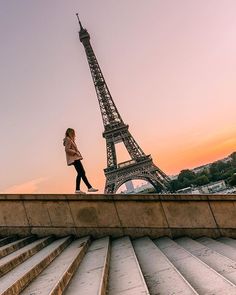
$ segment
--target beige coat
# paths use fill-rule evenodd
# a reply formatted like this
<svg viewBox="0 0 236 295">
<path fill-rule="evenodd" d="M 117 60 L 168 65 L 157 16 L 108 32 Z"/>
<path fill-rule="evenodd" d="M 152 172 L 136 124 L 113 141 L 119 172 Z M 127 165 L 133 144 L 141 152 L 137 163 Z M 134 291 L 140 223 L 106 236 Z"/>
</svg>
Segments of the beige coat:
<svg viewBox="0 0 236 295">
<path fill-rule="evenodd" d="M 72 165 L 75 160 L 82 160 L 83 158 L 77 147 L 76 143 L 69 137 L 65 137 L 63 143 L 65 147 L 66 157 L 67 165 Z"/>
</svg>

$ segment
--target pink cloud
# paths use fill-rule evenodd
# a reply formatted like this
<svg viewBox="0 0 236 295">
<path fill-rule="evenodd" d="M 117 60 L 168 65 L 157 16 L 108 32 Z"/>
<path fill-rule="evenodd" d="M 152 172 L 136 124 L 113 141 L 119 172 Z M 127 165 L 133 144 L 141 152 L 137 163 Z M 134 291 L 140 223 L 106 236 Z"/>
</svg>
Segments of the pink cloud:
<svg viewBox="0 0 236 295">
<path fill-rule="evenodd" d="M 35 179 L 11 186 L 5 189 L 2 193 L 7 194 L 14 194 L 31 193 L 35 193 L 39 192 L 38 189 L 39 189 L 39 185 L 47 179 L 43 177 Z"/>
</svg>

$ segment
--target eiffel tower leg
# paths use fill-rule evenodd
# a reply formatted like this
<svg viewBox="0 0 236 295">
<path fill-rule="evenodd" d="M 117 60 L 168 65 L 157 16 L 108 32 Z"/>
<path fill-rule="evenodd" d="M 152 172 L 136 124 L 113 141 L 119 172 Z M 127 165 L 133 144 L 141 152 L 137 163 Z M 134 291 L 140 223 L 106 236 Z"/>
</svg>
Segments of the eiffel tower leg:
<svg viewBox="0 0 236 295">
<path fill-rule="evenodd" d="M 115 150 L 115 146 L 114 142 L 109 142 L 107 139 L 106 143 L 107 155 L 107 167 L 116 167 L 117 163 L 116 153 Z"/>
<path fill-rule="evenodd" d="M 114 182 L 110 182 L 108 178 L 107 178 L 104 191 L 104 194 L 111 194 L 115 193 L 115 184 Z"/>
<path fill-rule="evenodd" d="M 131 158 L 134 159 L 138 158 L 142 156 L 145 156 L 145 154 L 137 143 L 128 130 L 126 130 L 126 134 L 125 132 L 123 139 L 123 142 Z"/>
<path fill-rule="evenodd" d="M 157 181 L 155 180 L 157 179 L 149 179 L 148 182 L 150 182 L 153 186 L 155 189 L 157 193 L 159 193 L 165 189 L 163 189 L 163 185 L 162 185 Z"/>
<path fill-rule="evenodd" d="M 153 185 L 156 190 L 156 192 L 167 191 L 167 187 L 166 186 L 169 180 L 168 176 L 166 176 L 153 162 L 150 168 L 151 171 L 149 173 L 148 181 Z M 165 175 L 165 179 L 164 177 Z"/>
</svg>

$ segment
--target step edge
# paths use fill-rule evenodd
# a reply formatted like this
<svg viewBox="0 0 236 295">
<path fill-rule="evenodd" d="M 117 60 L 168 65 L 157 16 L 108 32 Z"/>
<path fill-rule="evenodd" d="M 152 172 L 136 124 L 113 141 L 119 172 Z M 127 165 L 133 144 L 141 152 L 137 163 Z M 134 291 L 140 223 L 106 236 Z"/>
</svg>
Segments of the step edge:
<svg viewBox="0 0 236 295">
<path fill-rule="evenodd" d="M 107 246 L 105 262 L 104 264 L 101 278 L 102 278 L 100 283 L 98 295 L 106 295 L 107 291 L 108 282 L 109 272 L 110 265 L 111 251 L 111 244 L 110 237 L 107 237 Z"/>
<path fill-rule="evenodd" d="M 208 265 L 202 261 L 197 257 L 195 256 L 187 250 L 185 249 L 173 240 L 170 241 L 174 242 L 190 255 L 192 258 L 196 259 L 199 263 L 203 265 L 211 271 L 213 272 L 222 279 L 231 285 L 231 286 L 236 288 L 236 285 L 230 281 L 222 275 L 216 271 Z"/>
<path fill-rule="evenodd" d="M 91 239 L 89 235 L 88 237 L 82 238 L 81 239 L 81 240 L 85 240 L 81 250 L 79 252 L 73 260 L 68 266 L 66 269 L 61 275 L 56 283 L 52 288 L 48 295 L 55 295 L 62 294 L 65 290 L 69 284 L 71 280 L 75 274 L 87 251 L 91 243 Z"/>
<path fill-rule="evenodd" d="M 190 289 L 192 292 L 193 290 L 193 294 L 198 295 L 200 294 L 195 290 L 195 289 L 190 283 L 182 274 L 177 268 L 161 250 L 150 237 L 147 236 L 147 237 L 150 241 L 151 242 L 160 250 L 160 253 L 163 257 L 170 265 L 174 270 L 186 284 Z M 141 239 L 140 237 L 139 239 Z"/>
<path fill-rule="evenodd" d="M 47 256 L 32 268 L 25 274 L 22 276 L 7 289 L 2 293 L 0 294 L 3 295 L 14 295 L 18 294 L 24 290 L 36 276 L 40 274 L 60 253 L 70 244 L 72 240 L 72 236 L 70 236 L 62 243 Z M 29 275 L 29 279 L 24 283 L 24 279 L 28 277 Z M 18 290 L 17 285 L 19 284 L 20 286 L 19 285 L 20 288 Z M 47 259 L 50 258 L 48 262 Z M 37 270 L 38 267 L 38 272 Z"/>
</svg>

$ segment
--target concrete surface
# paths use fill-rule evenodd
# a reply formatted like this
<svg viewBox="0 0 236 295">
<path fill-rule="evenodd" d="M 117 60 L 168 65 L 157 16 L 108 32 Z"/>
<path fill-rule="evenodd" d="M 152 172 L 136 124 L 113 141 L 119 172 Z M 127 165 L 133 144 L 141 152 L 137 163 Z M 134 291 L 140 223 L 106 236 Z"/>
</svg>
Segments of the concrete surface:
<svg viewBox="0 0 236 295">
<path fill-rule="evenodd" d="M 167 236 L 173 238 L 185 235 L 194 238 L 200 237 L 204 235 L 209 237 L 216 238 L 221 236 L 230 237 L 236 237 L 236 195 L 132 195 L 101 195 L 97 194 L 85 195 L 45 195 L 41 194 L 35 195 L 2 195 L 0 197 L 0 236 L 7 236 L 16 234 L 23 237 L 35 234 L 39 236 L 47 236 L 53 234 L 59 237 L 68 235 L 83 236 L 90 235 L 95 238 L 106 236 L 117 237 L 128 235 L 133 238 L 141 237 L 147 235 L 152 238 Z"/>
</svg>

